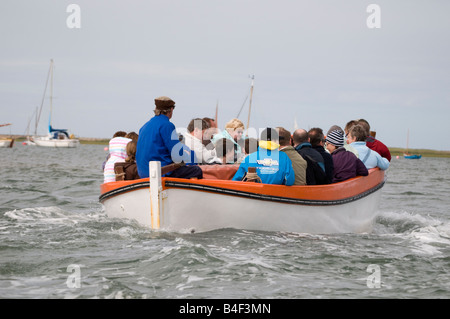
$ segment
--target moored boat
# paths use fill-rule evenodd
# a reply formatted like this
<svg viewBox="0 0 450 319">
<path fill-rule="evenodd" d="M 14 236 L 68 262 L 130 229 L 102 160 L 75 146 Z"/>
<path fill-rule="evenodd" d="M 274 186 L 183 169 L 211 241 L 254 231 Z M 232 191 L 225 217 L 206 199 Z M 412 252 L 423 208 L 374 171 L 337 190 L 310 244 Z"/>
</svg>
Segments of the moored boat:
<svg viewBox="0 0 450 319">
<path fill-rule="evenodd" d="M 78 139 L 70 138 L 68 135 L 64 134 L 66 132 L 57 132 L 56 134 L 52 133 L 50 133 L 46 136 L 42 136 L 38 137 L 37 136 L 33 137 L 32 141 L 35 145 L 43 147 L 66 148 L 72 148 L 76 147 L 80 144 Z"/>
<path fill-rule="evenodd" d="M 409 130 L 408 128 L 407 137 L 407 144 L 406 149 L 403 156 L 404 156 L 405 159 L 419 159 L 423 156 L 419 154 L 411 154 L 408 152 L 409 144 Z"/>
<path fill-rule="evenodd" d="M 50 90 L 50 110 L 48 124 L 48 132 L 46 136 L 39 136 L 35 135 L 34 137 L 30 138 L 31 142 L 27 145 L 35 145 L 43 147 L 64 148 L 72 148 L 76 147 L 80 144 L 79 140 L 74 138 L 74 136 L 69 134 L 67 129 L 54 129 L 51 124 L 52 123 L 53 93 L 53 71 L 54 63 L 52 59 L 50 62 L 50 67 L 48 76 L 47 83 L 49 78 L 51 79 Z M 37 126 L 41 112 L 37 113 L 36 130 L 37 132 Z M 47 85 L 44 91 L 44 98 L 47 87 Z M 43 103 L 42 102 L 41 109 L 42 110 Z"/>
<path fill-rule="evenodd" d="M 12 148 L 14 144 L 14 139 L 10 138 L 5 138 L 7 139 L 1 138 L 0 141 L 0 148 Z"/>
<path fill-rule="evenodd" d="M 6 138 L 0 137 L 0 148 L 12 148 L 14 144 L 15 139 L 11 137 L 10 138 Z M 0 127 L 10 126 L 12 124 L 8 123 L 6 124 L 0 124 Z"/>
<path fill-rule="evenodd" d="M 161 177 L 160 162 L 150 162 L 150 178 L 127 181 L 119 181 L 102 184 L 101 189 L 100 201 L 109 217 L 133 219 L 151 229 L 175 232 L 202 232 L 225 228 L 231 228 L 267 231 L 280 231 L 317 234 L 370 232 L 373 224 L 385 179 L 385 172 L 376 168 L 370 170 L 368 176 L 354 178 L 343 182 L 327 185 L 305 186 L 290 186 L 232 181 L 230 179 L 237 170 L 238 165 L 203 165 L 204 179 L 198 180 Z"/>
<path fill-rule="evenodd" d="M 410 155 L 412 154 L 404 154 L 404 158 L 407 159 L 419 159 L 423 156 L 422 155 L 414 154 Z"/>
</svg>

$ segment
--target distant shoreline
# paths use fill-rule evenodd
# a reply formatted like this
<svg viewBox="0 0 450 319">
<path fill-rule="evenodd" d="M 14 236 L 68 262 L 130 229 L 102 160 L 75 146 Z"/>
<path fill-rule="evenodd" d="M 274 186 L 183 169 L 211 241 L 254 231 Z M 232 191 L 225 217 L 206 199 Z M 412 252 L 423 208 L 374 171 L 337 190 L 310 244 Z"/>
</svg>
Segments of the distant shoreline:
<svg viewBox="0 0 450 319">
<path fill-rule="evenodd" d="M 419 154 L 423 157 L 446 157 L 450 158 L 450 151 L 445 151 L 426 149 L 409 149 L 409 153 L 414 154 Z M 80 141 L 81 144 L 91 144 L 104 145 L 108 145 L 110 139 L 106 138 L 95 138 L 77 137 Z M 405 149 L 397 147 L 388 147 L 391 153 L 391 157 L 399 156 L 403 156 Z M 8 135 L 2 134 L 4 135 L 0 135 L 0 138 L 13 138 L 19 143 L 26 140 L 26 136 L 22 135 Z"/>
<path fill-rule="evenodd" d="M 425 149 L 410 149 L 407 151 L 411 154 L 423 155 L 421 156 L 424 157 L 446 157 L 450 158 L 450 151 L 444 151 Z M 392 157 L 399 156 L 403 156 L 406 149 L 402 148 L 389 147 L 390 152 Z"/>
</svg>

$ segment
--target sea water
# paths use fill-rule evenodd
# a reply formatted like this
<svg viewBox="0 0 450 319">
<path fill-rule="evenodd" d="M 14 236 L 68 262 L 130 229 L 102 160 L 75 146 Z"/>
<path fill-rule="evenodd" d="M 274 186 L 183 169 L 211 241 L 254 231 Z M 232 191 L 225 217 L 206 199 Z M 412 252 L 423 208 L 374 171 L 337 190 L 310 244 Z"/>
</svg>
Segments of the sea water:
<svg viewBox="0 0 450 319">
<path fill-rule="evenodd" d="M 419 160 L 393 159 L 387 173 L 387 181 L 383 189 L 378 213 L 372 233 L 315 235 L 302 233 L 266 232 L 236 229 L 223 229 L 204 233 L 184 234 L 152 231 L 132 221 L 108 218 L 98 200 L 100 185 L 103 179 L 102 166 L 107 154 L 103 145 L 82 145 L 73 149 L 53 149 L 17 144 L 11 149 L 0 149 L 1 168 L 0 191 L 0 298 L 27 299 L 99 298 L 228 299 L 379 298 L 450 298 L 450 158 L 423 158 Z"/>
</svg>

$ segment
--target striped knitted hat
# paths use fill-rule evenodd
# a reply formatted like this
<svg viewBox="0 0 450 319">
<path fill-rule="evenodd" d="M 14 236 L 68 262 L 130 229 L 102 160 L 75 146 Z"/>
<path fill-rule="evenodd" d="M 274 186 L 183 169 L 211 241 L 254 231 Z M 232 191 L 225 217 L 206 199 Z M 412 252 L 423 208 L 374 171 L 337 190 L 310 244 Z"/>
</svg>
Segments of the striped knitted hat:
<svg viewBox="0 0 450 319">
<path fill-rule="evenodd" d="M 328 134 L 326 138 L 326 142 L 331 144 L 337 147 L 342 147 L 344 144 L 344 139 L 343 132 L 339 130 L 333 130 Z"/>
</svg>

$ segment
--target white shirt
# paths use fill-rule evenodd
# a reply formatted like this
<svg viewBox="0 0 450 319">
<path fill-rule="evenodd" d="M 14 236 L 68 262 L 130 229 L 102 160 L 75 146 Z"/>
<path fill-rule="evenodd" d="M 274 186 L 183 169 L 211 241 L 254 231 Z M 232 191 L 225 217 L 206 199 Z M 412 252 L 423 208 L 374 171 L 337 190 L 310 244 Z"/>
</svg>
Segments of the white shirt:
<svg viewBox="0 0 450 319">
<path fill-rule="evenodd" d="M 221 164 L 221 159 L 217 158 L 215 149 L 208 150 L 202 142 L 202 141 L 189 133 L 183 134 L 185 144 L 193 151 L 194 151 L 197 158 L 199 164 L 215 164 L 213 163 Z"/>
</svg>

